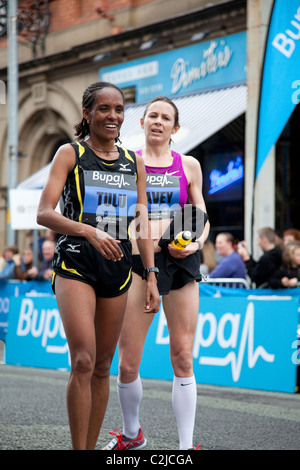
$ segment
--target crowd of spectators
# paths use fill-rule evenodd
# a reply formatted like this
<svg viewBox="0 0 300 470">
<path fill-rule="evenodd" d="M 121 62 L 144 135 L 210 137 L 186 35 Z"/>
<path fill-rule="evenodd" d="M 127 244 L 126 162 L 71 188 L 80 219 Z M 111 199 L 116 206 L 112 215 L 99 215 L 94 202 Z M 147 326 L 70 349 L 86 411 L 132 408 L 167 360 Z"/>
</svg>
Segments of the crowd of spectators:
<svg viewBox="0 0 300 470">
<path fill-rule="evenodd" d="M 231 233 L 221 232 L 216 236 L 215 245 L 211 240 L 207 240 L 201 250 L 202 260 L 200 271 L 202 275 L 207 276 L 211 279 L 218 278 L 240 278 L 248 280 L 251 286 L 258 288 L 266 287 L 276 289 L 287 287 L 295 287 L 300 285 L 300 229 L 287 229 L 280 238 L 273 228 L 265 227 L 257 231 L 257 243 L 263 253 L 259 260 L 254 260 L 249 252 L 246 241 L 237 242 Z M 0 280 L 51 280 L 52 274 L 52 261 L 58 236 L 53 232 L 47 229 L 45 237 L 39 237 L 39 259 L 37 265 L 34 264 L 33 241 L 30 239 L 27 247 L 20 253 L 18 247 L 14 245 L 7 246 L 0 258 Z"/>
<path fill-rule="evenodd" d="M 33 241 L 30 239 L 28 245 L 21 253 L 16 245 L 11 245 L 6 247 L 0 260 L 0 281 L 15 280 L 51 280 L 52 274 L 52 261 L 56 245 L 57 235 L 51 231 L 47 231 L 45 237 L 41 237 L 39 241 L 40 252 L 38 254 L 36 266 L 34 262 Z"/>
<path fill-rule="evenodd" d="M 219 233 L 216 237 L 215 244 L 210 240 L 206 241 L 202 249 L 202 262 L 200 270 L 202 274 L 207 276 L 211 279 L 218 278 L 240 278 L 248 280 L 251 287 L 261 288 L 265 287 L 275 289 L 287 287 L 295 287 L 300 285 L 300 230 L 296 229 L 290 229 L 283 232 L 282 237 L 279 237 L 277 232 L 273 229 L 269 227 L 265 227 L 258 230 L 257 235 L 257 244 L 263 253 L 258 260 L 254 260 L 245 241 L 237 242 L 231 233 L 223 232 Z"/>
<path fill-rule="evenodd" d="M 300 280 L 300 241 L 291 241 L 283 246 L 282 255 L 282 263 L 278 269 L 273 273 L 268 282 L 270 287 L 276 289 L 284 287 L 295 287 L 299 284 Z"/>
</svg>

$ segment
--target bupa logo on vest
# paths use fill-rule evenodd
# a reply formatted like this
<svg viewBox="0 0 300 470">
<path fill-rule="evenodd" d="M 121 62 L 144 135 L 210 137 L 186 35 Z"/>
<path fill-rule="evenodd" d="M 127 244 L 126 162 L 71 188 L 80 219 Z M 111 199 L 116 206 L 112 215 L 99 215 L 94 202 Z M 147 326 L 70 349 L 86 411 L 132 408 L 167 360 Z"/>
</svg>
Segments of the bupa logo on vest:
<svg viewBox="0 0 300 470">
<path fill-rule="evenodd" d="M 178 176 L 174 178 L 174 174 L 178 172 L 178 169 L 174 172 L 170 173 L 166 172 L 166 173 L 162 175 L 158 174 L 148 174 L 147 177 L 146 182 L 147 180 L 147 185 L 152 186 L 161 186 L 161 187 L 169 185 L 174 185 L 178 180 Z"/>
<path fill-rule="evenodd" d="M 99 181 L 108 185 L 112 186 L 116 186 L 120 188 L 127 186 L 130 186 L 130 183 L 126 181 L 125 176 L 122 174 L 107 174 L 103 172 L 95 171 L 93 171 L 93 180 L 95 181 Z"/>
</svg>

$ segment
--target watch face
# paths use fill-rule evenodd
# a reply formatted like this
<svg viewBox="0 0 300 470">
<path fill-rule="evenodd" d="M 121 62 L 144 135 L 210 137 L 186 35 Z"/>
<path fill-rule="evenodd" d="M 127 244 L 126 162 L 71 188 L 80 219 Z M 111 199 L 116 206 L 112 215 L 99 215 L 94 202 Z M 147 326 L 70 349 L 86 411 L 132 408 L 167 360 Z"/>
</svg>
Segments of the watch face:
<svg viewBox="0 0 300 470">
<path fill-rule="evenodd" d="M 0 0 L 0 37 L 2 37 L 6 35 L 7 33 L 7 1 L 5 0 Z"/>
</svg>

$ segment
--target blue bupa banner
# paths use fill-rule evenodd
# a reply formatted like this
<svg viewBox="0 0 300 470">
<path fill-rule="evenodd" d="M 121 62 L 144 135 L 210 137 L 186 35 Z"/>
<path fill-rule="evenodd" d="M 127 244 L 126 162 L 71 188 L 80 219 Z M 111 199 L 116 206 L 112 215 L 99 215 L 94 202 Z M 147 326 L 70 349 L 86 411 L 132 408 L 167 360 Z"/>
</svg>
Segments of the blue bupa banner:
<svg viewBox="0 0 300 470">
<path fill-rule="evenodd" d="M 193 349 L 194 371 L 197 383 L 294 393 L 296 385 L 296 374 L 298 361 L 298 344 L 297 333 L 299 298 L 265 296 L 259 297 L 200 297 L 200 305 Z M 9 324 L 6 338 L 5 359 L 6 364 L 41 368 L 70 369 L 70 358 L 66 337 L 58 309 L 55 296 L 36 297 L 21 296 L 10 299 Z M 173 380 L 173 374 L 170 357 L 169 334 L 163 308 L 155 316 L 146 340 L 140 371 L 141 377 L 154 379 Z M 112 364 L 111 373 L 118 375 L 118 353 L 116 353 Z"/>
<path fill-rule="evenodd" d="M 216 298 L 200 297 L 199 313 L 193 349 L 194 365 L 194 372 L 197 383 L 225 386 L 294 393 L 296 386 L 296 372 L 298 361 L 298 348 L 297 331 L 299 298 L 293 299 L 267 296 L 261 298 Z M 173 373 L 170 359 L 168 330 L 165 316 L 162 308 L 156 316 L 151 326 L 147 337 L 140 369 L 140 377 L 168 380 L 173 380 Z M 116 354 L 112 366 L 112 374 L 118 374 L 118 362 Z"/>
<path fill-rule="evenodd" d="M 9 326 L 6 337 L 5 360 L 6 364 L 33 367 L 57 369 L 69 369 L 70 365 L 69 350 L 64 330 L 55 297 L 16 297 L 11 299 L 9 317 Z"/>
<path fill-rule="evenodd" d="M 14 298 L 25 295 L 53 295 L 50 281 L 34 281 L 24 282 L 16 280 L 12 280 L 10 281 L 0 281 L 0 340 L 5 341 L 6 336 L 8 328 L 8 320 L 10 308 L 10 302 L 12 298 Z"/>
<path fill-rule="evenodd" d="M 264 62 L 263 66 L 261 86 L 260 103 L 258 113 L 257 146 L 256 165 L 256 177 L 257 177 L 272 147 L 278 139 L 300 98 L 300 0 L 275 0 L 270 18 L 269 31 L 267 37 Z"/>
</svg>

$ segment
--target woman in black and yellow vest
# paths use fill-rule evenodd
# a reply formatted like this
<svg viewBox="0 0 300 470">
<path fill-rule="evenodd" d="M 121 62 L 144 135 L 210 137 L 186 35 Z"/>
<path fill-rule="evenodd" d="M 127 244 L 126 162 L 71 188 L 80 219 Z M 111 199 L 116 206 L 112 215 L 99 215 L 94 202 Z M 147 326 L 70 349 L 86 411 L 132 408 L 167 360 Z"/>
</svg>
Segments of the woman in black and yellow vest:
<svg viewBox="0 0 300 470">
<path fill-rule="evenodd" d="M 106 408 L 109 392 L 109 379 L 110 367 L 121 328 L 127 300 L 127 292 L 131 283 L 131 247 L 129 225 L 132 220 L 137 217 L 140 233 L 138 241 L 145 269 L 154 267 L 153 245 L 148 235 L 146 184 L 145 166 L 140 156 L 116 145 L 120 129 L 124 119 L 124 96 L 119 88 L 107 82 L 98 82 L 88 87 L 84 93 L 82 103 L 83 117 L 80 123 L 75 126 L 77 141 L 60 147 L 53 160 L 48 181 L 42 193 L 37 218 L 39 224 L 62 234 L 57 243 L 53 264 L 53 287 L 62 319 L 70 351 L 71 367 L 67 396 L 67 404 L 73 449 L 93 449 L 97 441 Z M 149 272 L 144 311 L 151 312 L 158 311 L 160 301 L 154 272 Z M 61 213 L 55 211 L 59 199 L 61 203 Z"/>
</svg>

